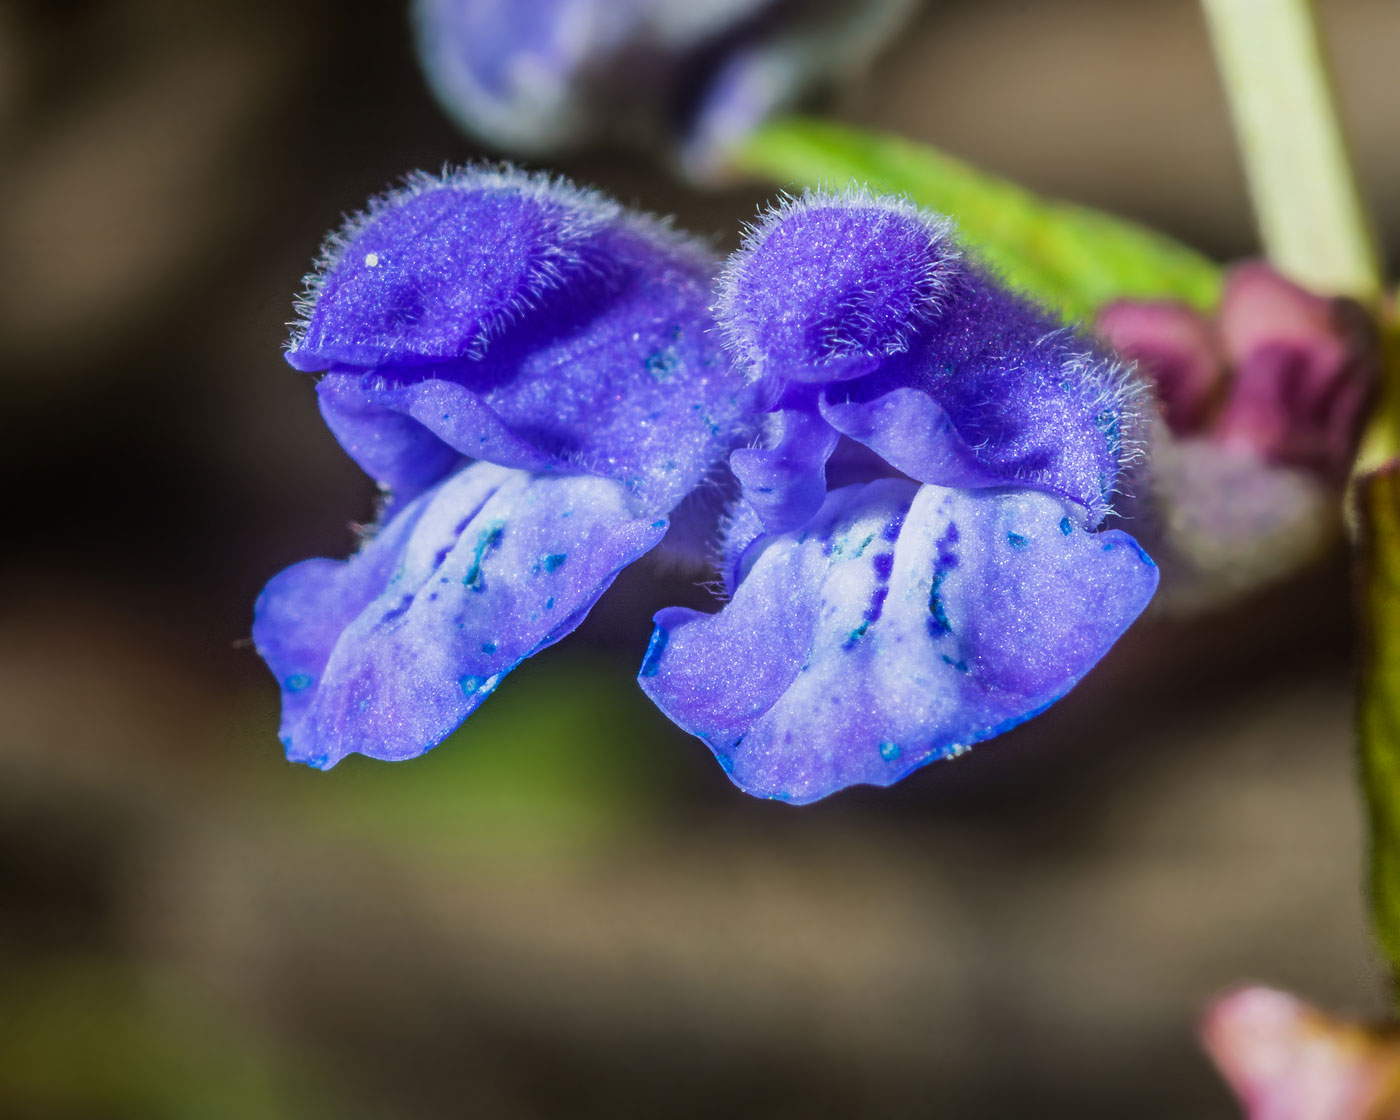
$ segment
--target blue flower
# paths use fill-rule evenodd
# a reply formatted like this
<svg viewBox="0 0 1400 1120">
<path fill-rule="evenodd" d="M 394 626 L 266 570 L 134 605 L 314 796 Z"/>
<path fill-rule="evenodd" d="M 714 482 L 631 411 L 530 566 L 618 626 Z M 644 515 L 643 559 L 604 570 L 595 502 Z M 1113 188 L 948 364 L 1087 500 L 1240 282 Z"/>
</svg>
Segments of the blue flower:
<svg viewBox="0 0 1400 1120">
<path fill-rule="evenodd" d="M 282 736 L 290 758 L 326 768 L 353 751 L 384 759 L 412 758 L 444 739 L 520 661 L 571 632 L 621 569 L 663 542 L 703 549 L 726 462 L 737 495 L 725 518 L 718 560 L 729 602 L 713 616 L 676 608 L 661 611 L 639 676 L 644 689 L 680 726 L 704 738 L 738 785 L 752 793 L 803 802 L 858 782 L 884 784 L 1021 722 L 1064 695 L 1098 660 L 1151 599 L 1158 571 L 1129 535 L 1103 526 L 1131 473 L 1145 421 L 1136 385 L 1107 354 L 1007 290 L 959 250 L 946 221 L 861 192 L 789 202 L 752 231 L 715 286 L 716 261 L 659 223 L 547 178 L 472 168 L 440 178 L 421 177 L 375 203 L 331 239 L 309 287 L 287 356 L 294 368 L 325 373 L 317 387 L 324 418 L 346 450 L 391 494 L 379 528 L 349 561 L 307 560 L 273 578 L 256 605 L 254 641 L 282 685 Z"/>
<path fill-rule="evenodd" d="M 290 758 L 326 768 L 351 751 L 389 760 L 417 756 L 446 737 L 520 661 L 573 631 L 619 570 L 662 542 L 678 506 L 696 492 L 745 430 L 744 386 L 716 345 L 709 305 L 716 261 L 658 222 L 558 182 L 508 171 L 469 169 L 440 178 L 422 176 L 376 202 L 331 238 L 304 300 L 287 359 L 298 370 L 326 371 L 317 388 L 323 415 L 344 449 L 392 495 L 381 526 L 350 561 L 306 560 L 272 579 L 255 608 L 254 643 L 282 685 L 282 738 Z"/>
<path fill-rule="evenodd" d="M 726 532 L 722 577 L 731 600 L 715 615 L 676 608 L 660 611 L 640 684 L 673 721 L 706 741 L 736 784 L 754 794 L 805 803 L 855 783 L 889 784 L 932 760 L 956 755 L 1042 711 L 1078 682 L 1145 607 L 1157 585 L 1157 569 L 1129 535 L 1100 527 L 1130 473 L 1145 422 L 1138 387 L 1111 357 L 1002 285 L 959 250 L 948 223 L 897 201 L 852 192 L 794 200 L 766 216 L 731 260 L 720 285 L 719 318 L 732 350 L 768 410 L 763 445 L 734 451 L 729 462 L 744 491 Z"/>
<path fill-rule="evenodd" d="M 510 151 L 542 154 L 613 136 L 668 139 L 685 171 L 703 179 L 721 170 L 725 154 L 767 117 L 794 104 L 818 86 L 862 66 L 900 28 L 915 0 L 728 0 L 702 4 L 691 0 L 415 0 L 414 21 L 422 66 L 438 99 L 463 128 Z"/>
</svg>

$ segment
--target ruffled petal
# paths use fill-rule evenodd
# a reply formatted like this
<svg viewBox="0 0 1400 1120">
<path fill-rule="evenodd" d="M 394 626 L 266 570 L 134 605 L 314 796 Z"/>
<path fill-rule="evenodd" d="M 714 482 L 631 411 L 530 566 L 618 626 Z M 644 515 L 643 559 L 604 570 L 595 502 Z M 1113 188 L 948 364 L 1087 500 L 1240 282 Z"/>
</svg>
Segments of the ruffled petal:
<svg viewBox="0 0 1400 1120">
<path fill-rule="evenodd" d="M 1075 524 L 1060 501 L 1037 491 L 960 491 L 887 479 L 834 491 L 805 531 L 758 540 L 746 550 L 738 592 L 717 615 L 676 608 L 661 611 L 639 680 L 650 697 L 683 728 L 705 739 L 737 785 L 753 794 L 806 803 L 856 783 L 887 785 L 932 760 L 956 754 L 1023 721 L 1063 696 L 1099 659 L 1147 604 L 1157 584 L 1157 568 L 1128 535 L 1117 531 L 1087 533 Z"/>
<path fill-rule="evenodd" d="M 323 419 L 342 447 L 374 479 L 400 496 L 414 496 L 452 471 L 463 456 L 486 459 L 498 465 L 534 471 L 552 471 L 560 466 L 559 460 L 514 434 L 478 395 L 454 382 L 436 377 L 402 386 L 386 386 L 362 375 L 335 373 L 326 375 L 316 386 Z"/>
<path fill-rule="evenodd" d="M 772 415 L 767 433 L 772 446 L 768 448 L 740 448 L 730 454 L 729 467 L 743 487 L 745 497 L 770 532 L 784 532 L 804 523 L 819 510 L 826 496 L 825 464 L 837 446 L 840 433 L 814 412 L 788 408 Z"/>
<path fill-rule="evenodd" d="M 290 729 L 298 725 L 310 707 L 332 653 L 343 631 L 380 595 L 393 574 L 405 545 L 427 506 L 427 501 L 417 501 L 402 509 L 347 562 L 318 558 L 296 563 L 269 580 L 255 604 L 253 632 L 255 647 L 279 682 L 282 695 L 282 733 L 285 742 Z"/>
<path fill-rule="evenodd" d="M 829 391 L 820 398 L 820 414 L 837 432 L 870 448 L 890 466 L 916 480 L 956 488 L 1005 486 L 1005 465 L 998 469 L 983 463 L 965 441 L 937 400 L 915 388 L 896 388 L 867 400 L 833 398 Z"/>
<path fill-rule="evenodd" d="M 652 548 L 666 532 L 666 519 L 634 517 L 620 484 L 590 477 L 542 477 L 485 463 L 470 464 L 406 507 L 360 553 L 343 563 L 313 559 L 275 577 L 256 605 L 254 643 L 282 682 L 284 708 L 281 733 L 289 758 L 325 769 L 354 751 L 387 761 L 415 757 L 438 743 L 460 724 L 520 661 L 571 632 L 622 568 Z"/>
</svg>

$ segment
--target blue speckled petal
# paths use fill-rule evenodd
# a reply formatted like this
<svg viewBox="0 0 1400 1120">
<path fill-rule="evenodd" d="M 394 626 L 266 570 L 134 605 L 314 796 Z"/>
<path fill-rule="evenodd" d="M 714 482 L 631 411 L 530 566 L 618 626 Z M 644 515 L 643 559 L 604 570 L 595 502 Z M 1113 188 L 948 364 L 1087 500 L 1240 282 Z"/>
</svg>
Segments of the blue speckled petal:
<svg viewBox="0 0 1400 1120">
<path fill-rule="evenodd" d="M 326 769 L 354 751 L 387 761 L 415 757 L 438 743 L 460 724 L 520 661 L 571 632 L 622 568 L 652 548 L 666 532 L 666 518 L 635 518 L 620 484 L 592 477 L 540 477 L 490 464 L 471 463 L 406 507 L 360 553 L 343 563 L 315 559 L 295 566 L 272 580 L 255 608 L 254 641 L 283 686 L 282 735 L 290 759 Z"/>
<path fill-rule="evenodd" d="M 403 508 L 347 562 L 318 558 L 297 563 L 279 573 L 265 586 L 254 608 L 253 643 L 281 686 L 283 737 L 305 717 L 338 639 L 347 626 L 381 594 L 399 562 L 400 554 L 428 504 L 422 499 Z"/>
<path fill-rule="evenodd" d="M 748 390 L 718 345 L 709 308 L 714 261 L 708 254 L 655 222 L 561 185 L 533 177 L 466 171 L 389 196 L 341 235 L 327 259 L 303 330 L 287 356 L 300 369 L 330 369 L 320 388 L 326 419 L 347 450 L 379 483 L 414 490 L 434 481 L 464 456 L 518 468 L 596 474 L 625 484 L 640 509 L 667 512 L 698 484 L 745 431 Z"/>
<path fill-rule="evenodd" d="M 958 753 L 1027 719 L 1060 698 L 1097 662 L 1148 602 L 1157 584 L 1157 568 L 1126 533 L 1087 533 L 1072 521 L 1062 503 L 1042 492 L 1021 490 L 962 491 L 887 479 L 834 491 L 806 531 L 758 540 L 744 554 L 742 580 L 732 600 L 714 616 L 674 607 L 661 612 L 639 680 L 648 694 L 678 725 L 706 740 L 737 786 L 757 795 L 807 803 L 855 783 L 888 785 L 930 761 Z"/>
</svg>

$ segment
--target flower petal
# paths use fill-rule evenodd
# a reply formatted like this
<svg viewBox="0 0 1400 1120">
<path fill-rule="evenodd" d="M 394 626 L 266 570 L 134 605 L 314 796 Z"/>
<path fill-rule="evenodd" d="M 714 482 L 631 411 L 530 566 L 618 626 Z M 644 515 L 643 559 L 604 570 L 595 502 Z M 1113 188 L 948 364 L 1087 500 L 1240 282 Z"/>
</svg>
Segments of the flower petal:
<svg viewBox="0 0 1400 1120">
<path fill-rule="evenodd" d="M 302 307 L 304 318 L 286 356 L 295 368 L 309 372 L 339 365 L 361 368 L 451 360 L 482 352 L 496 334 L 562 281 L 597 267 L 587 248 L 596 231 L 618 220 L 620 208 L 596 195 L 524 173 L 468 168 L 442 178 L 423 175 L 410 179 L 407 187 L 376 200 L 329 240 Z"/>
<path fill-rule="evenodd" d="M 1090 526 L 1101 522 L 1141 437 L 1140 384 L 1112 357 L 960 255 L 947 222 L 905 204 L 851 190 L 837 196 L 807 196 L 774 211 L 751 233 L 722 276 L 719 319 L 738 362 L 785 408 L 784 381 L 821 387 L 822 415 L 839 430 L 880 450 L 892 466 L 924 482 L 956 486 L 999 484 L 1044 489 L 1083 506 Z"/>
<path fill-rule="evenodd" d="M 305 716 L 317 691 L 312 686 L 321 679 L 338 639 L 347 626 L 380 595 L 393 574 L 406 543 L 427 506 L 423 499 L 403 508 L 347 562 L 318 558 L 295 563 L 268 581 L 254 608 L 253 638 L 256 648 L 282 687 L 282 737 Z"/>
<path fill-rule="evenodd" d="M 299 368 L 330 368 L 320 390 L 326 419 L 344 446 L 379 483 L 421 488 L 465 456 L 523 469 L 592 473 L 622 482 L 645 508 L 666 512 L 699 483 L 743 432 L 744 386 L 713 338 L 709 301 L 714 262 L 709 255 L 650 219 L 627 214 L 570 188 L 522 176 L 465 172 L 385 200 L 345 235 L 345 245 L 326 267 L 319 295 L 289 356 Z"/>
<path fill-rule="evenodd" d="M 961 436 L 937 400 L 916 388 L 896 388 L 867 400 L 852 399 L 848 394 L 839 394 L 846 399 L 834 401 L 829 391 L 820 398 L 820 414 L 836 431 L 870 448 L 892 467 L 916 480 L 957 488 L 1004 487 L 1006 465 L 996 468 L 983 464 Z M 1032 451 L 1029 456 L 1037 463 L 1042 459 Z M 1027 474 L 1036 468 L 1026 466 Z"/>
<path fill-rule="evenodd" d="M 951 223 L 900 200 L 854 192 L 832 198 L 805 196 L 771 210 L 729 260 L 720 282 L 719 317 L 735 355 L 752 368 L 753 376 L 822 383 L 869 373 L 885 357 L 905 351 L 921 327 L 939 314 L 950 281 L 962 271 L 961 253 L 951 238 Z"/>
<path fill-rule="evenodd" d="M 767 448 L 739 448 L 730 454 L 729 467 L 743 487 L 744 495 L 769 532 L 783 532 L 803 524 L 819 510 L 826 495 L 825 464 L 837 447 L 839 432 L 814 411 L 786 409 L 772 415 L 767 433 L 772 446 Z"/>
<path fill-rule="evenodd" d="M 519 662 L 574 630 L 620 569 L 655 546 L 668 528 L 665 518 L 635 518 L 620 484 L 590 477 L 540 477 L 482 462 L 468 465 L 405 508 L 359 554 L 342 564 L 317 559 L 296 566 L 273 579 L 256 606 L 255 644 L 283 683 L 283 738 L 289 758 L 326 769 L 352 751 L 383 759 L 405 759 L 421 754 L 454 730 Z"/>
<path fill-rule="evenodd" d="M 479 396 L 455 382 L 434 377 L 403 386 L 388 386 L 356 374 L 331 373 L 316 385 L 322 416 L 341 446 L 371 477 L 400 496 L 417 494 L 452 471 L 470 446 L 476 455 L 502 466 L 541 471 L 557 469 L 560 461 L 514 434 Z M 453 438 L 444 441 L 444 430 Z"/>
<path fill-rule="evenodd" d="M 731 602 L 713 616 L 674 607 L 661 612 L 640 678 L 644 690 L 680 726 L 705 739 L 737 785 L 759 795 L 806 803 L 855 783 L 890 784 L 930 761 L 955 754 L 1028 718 L 1060 698 L 1095 664 L 1149 601 L 1157 582 L 1157 569 L 1128 535 L 1118 532 L 1087 533 L 1073 523 L 1062 503 L 1039 491 L 956 490 L 887 479 L 834 491 L 804 532 L 757 539 L 742 556 L 742 579 Z"/>
<path fill-rule="evenodd" d="M 633 5 L 612 0 L 415 0 L 413 11 L 418 53 L 424 72 L 441 105 L 463 128 L 515 151 L 539 152 L 575 146 L 592 137 L 612 85 L 628 86 L 627 70 L 618 66 L 614 57 L 635 32 L 637 16 Z"/>
</svg>

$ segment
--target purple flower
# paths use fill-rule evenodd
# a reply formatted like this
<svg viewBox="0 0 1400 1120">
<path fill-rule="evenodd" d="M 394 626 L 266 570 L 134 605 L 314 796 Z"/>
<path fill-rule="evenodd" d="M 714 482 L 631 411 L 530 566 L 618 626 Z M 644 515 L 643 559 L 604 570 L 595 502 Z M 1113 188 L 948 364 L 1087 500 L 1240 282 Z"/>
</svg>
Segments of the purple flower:
<svg viewBox="0 0 1400 1120">
<path fill-rule="evenodd" d="M 448 735 L 519 661 L 571 632 L 621 568 L 656 546 L 669 529 L 671 512 L 699 488 L 744 430 L 743 386 L 715 345 L 708 306 L 715 264 L 706 254 L 659 223 L 558 182 L 508 171 L 469 169 L 440 178 L 420 177 L 376 202 L 331 239 L 307 294 L 287 358 L 298 369 L 327 371 L 317 386 L 323 414 L 341 444 L 392 496 L 384 522 L 350 561 L 310 560 L 273 578 L 255 608 L 254 642 L 283 686 L 282 737 L 290 758 L 326 768 L 351 751 L 387 759 L 413 758 Z"/>
<path fill-rule="evenodd" d="M 722 0 L 713 4 L 688 0 L 416 0 L 414 17 L 419 53 L 428 80 L 443 107 L 467 130 L 509 151 L 542 154 L 610 137 L 665 139 L 675 148 L 682 168 L 699 178 L 720 171 L 726 153 L 767 117 L 794 104 L 820 84 L 861 67 L 891 37 L 914 6 L 914 0 Z"/>
<path fill-rule="evenodd" d="M 676 608 L 661 611 L 639 680 L 671 719 L 705 740 L 737 785 L 754 794 L 805 803 L 855 783 L 889 784 L 930 761 L 955 755 L 1041 711 L 1074 686 L 1145 607 L 1157 583 L 1157 568 L 1128 535 L 1098 528 L 1125 482 L 1143 424 L 1136 386 L 1112 358 L 997 282 L 957 248 L 948 223 L 896 201 L 851 192 L 792 201 L 766 216 L 730 261 L 721 284 L 719 323 L 768 412 L 762 444 L 730 456 L 744 493 L 726 532 L 722 577 L 731 600 L 713 616 Z"/>
<path fill-rule="evenodd" d="M 1358 304 L 1311 294 L 1260 262 L 1248 262 L 1231 269 L 1218 314 L 1212 319 L 1176 303 L 1124 301 L 1103 308 L 1096 324 L 1099 333 L 1153 381 L 1163 406 L 1165 427 L 1154 434 L 1153 470 L 1130 512 L 1131 524 L 1163 566 L 1163 608 L 1180 611 L 1205 609 L 1295 571 L 1319 554 L 1340 528 L 1339 490 L 1354 453 L 1366 402 L 1378 375 L 1380 349 L 1374 328 Z"/>
</svg>

